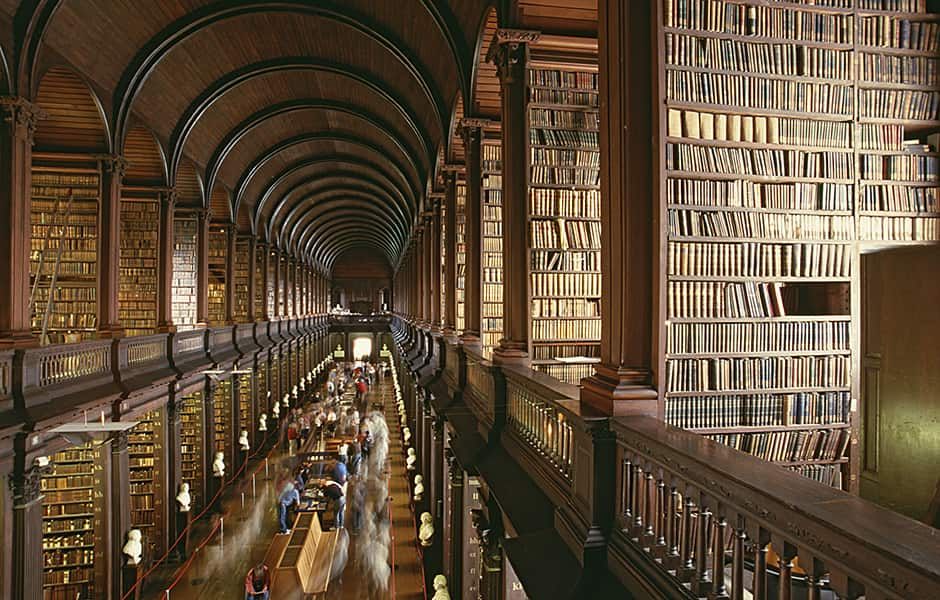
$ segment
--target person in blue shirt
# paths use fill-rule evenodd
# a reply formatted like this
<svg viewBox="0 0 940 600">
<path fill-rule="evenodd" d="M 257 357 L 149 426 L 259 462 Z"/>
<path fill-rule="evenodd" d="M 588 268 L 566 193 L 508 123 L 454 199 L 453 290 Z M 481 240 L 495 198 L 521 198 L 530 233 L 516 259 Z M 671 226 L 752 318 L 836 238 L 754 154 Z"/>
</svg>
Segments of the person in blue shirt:
<svg viewBox="0 0 940 600">
<path fill-rule="evenodd" d="M 289 507 L 298 507 L 300 503 L 300 498 L 298 490 L 293 483 L 288 482 L 282 491 L 278 501 L 279 533 L 290 533 L 287 523 L 287 512 Z"/>
<path fill-rule="evenodd" d="M 348 470 L 345 462 L 341 460 L 336 460 L 331 466 L 329 471 L 333 479 L 341 485 L 345 485 L 348 475 Z"/>
</svg>

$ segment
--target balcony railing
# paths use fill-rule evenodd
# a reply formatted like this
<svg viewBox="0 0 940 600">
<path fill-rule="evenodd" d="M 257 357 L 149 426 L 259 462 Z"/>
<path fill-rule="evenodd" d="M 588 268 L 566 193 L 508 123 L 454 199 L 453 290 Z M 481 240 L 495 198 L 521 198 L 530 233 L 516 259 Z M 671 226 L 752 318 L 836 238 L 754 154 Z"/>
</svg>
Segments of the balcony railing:
<svg viewBox="0 0 940 600">
<path fill-rule="evenodd" d="M 509 379 L 507 383 L 507 424 L 546 461 L 566 478 L 570 478 L 572 465 L 573 431 L 564 414 L 553 403 L 535 398 L 530 390 Z"/>
<path fill-rule="evenodd" d="M 40 388 L 91 375 L 110 372 L 111 366 L 111 342 L 107 340 L 102 340 L 75 344 L 47 347 L 42 350 L 38 362 L 38 384 Z"/>
</svg>

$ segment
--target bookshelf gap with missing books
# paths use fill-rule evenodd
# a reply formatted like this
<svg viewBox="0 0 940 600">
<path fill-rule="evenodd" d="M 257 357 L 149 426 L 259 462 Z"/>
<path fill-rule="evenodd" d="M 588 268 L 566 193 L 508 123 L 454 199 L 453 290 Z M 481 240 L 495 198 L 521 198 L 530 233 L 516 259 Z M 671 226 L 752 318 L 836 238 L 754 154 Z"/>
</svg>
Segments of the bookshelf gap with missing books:
<svg viewBox="0 0 940 600">
<path fill-rule="evenodd" d="M 31 317 L 31 329 L 43 345 L 77 342 L 93 337 L 96 330 L 97 304 L 98 236 L 100 181 L 98 168 L 83 165 L 64 168 L 45 166 L 44 155 L 34 154 L 31 195 L 31 233 L 29 309 Z"/>
<path fill-rule="evenodd" d="M 465 296 L 466 262 L 466 183 L 462 180 L 458 180 L 456 184 L 456 199 L 455 203 L 456 209 L 455 220 L 456 224 L 455 237 L 455 257 L 456 275 L 455 290 L 456 312 L 456 330 L 458 335 L 463 333 L 465 329 Z"/>
<path fill-rule="evenodd" d="M 183 394 L 180 415 L 180 443 L 181 465 L 181 482 L 189 484 L 193 510 L 195 515 L 202 508 L 205 501 L 204 450 L 204 404 L 203 399 L 204 395 L 202 390 Z"/>
<path fill-rule="evenodd" d="M 172 314 L 173 322 L 179 331 L 191 330 L 196 326 L 197 316 L 197 220 L 194 214 L 177 212 L 173 221 L 174 235 L 172 290 Z"/>
<path fill-rule="evenodd" d="M 531 298 L 531 362 L 533 368 L 565 382 L 576 384 L 593 373 L 593 364 L 599 360 L 601 321 L 600 306 L 601 284 L 600 251 L 601 238 L 599 179 L 600 171 L 597 63 L 562 65 L 538 62 L 535 45 L 528 71 L 529 185 L 528 189 L 529 267 Z"/>
<path fill-rule="evenodd" d="M 209 230 L 208 251 L 208 318 L 210 326 L 216 326 L 224 324 L 226 319 L 226 285 L 230 283 L 226 281 L 226 267 L 228 242 L 227 238 L 228 234 L 224 226 L 212 225 Z"/>
<path fill-rule="evenodd" d="M 119 279 L 119 319 L 126 336 L 150 335 L 156 332 L 157 277 L 158 250 L 159 204 L 156 198 L 121 197 L 121 225 Z"/>
<path fill-rule="evenodd" d="M 103 588 L 103 571 L 95 566 L 104 564 L 105 548 L 105 537 L 97 533 L 107 523 L 105 500 L 107 493 L 107 483 L 104 476 L 104 448 L 90 443 L 80 446 L 75 446 L 55 453 L 50 457 L 49 470 L 41 479 L 42 499 L 43 600 L 62 600 L 80 597 L 91 597 L 94 590 Z"/>
<path fill-rule="evenodd" d="M 665 420 L 826 483 L 854 492 L 858 490 L 857 403 L 859 392 L 859 254 L 908 245 L 936 244 L 940 239 L 937 134 L 940 124 L 940 6 L 931 0 L 840 0 L 772 4 L 750 1 L 663 0 L 660 5 L 660 184 L 664 286 L 659 313 L 666 327 L 661 346 Z"/>
<path fill-rule="evenodd" d="M 141 415 L 137 424 L 129 433 L 128 442 L 131 527 L 141 530 L 148 551 L 145 555 L 151 557 L 160 557 L 164 551 L 162 533 L 165 529 L 165 503 L 166 492 L 164 488 L 165 472 L 165 431 L 162 408 Z"/>
<path fill-rule="evenodd" d="M 484 358 L 490 359 L 503 334 L 503 239 L 501 137 L 497 136 L 490 138 L 485 137 L 481 145 L 482 159 L 481 218 L 481 240 L 482 244 L 481 265 L 481 338 Z"/>
</svg>

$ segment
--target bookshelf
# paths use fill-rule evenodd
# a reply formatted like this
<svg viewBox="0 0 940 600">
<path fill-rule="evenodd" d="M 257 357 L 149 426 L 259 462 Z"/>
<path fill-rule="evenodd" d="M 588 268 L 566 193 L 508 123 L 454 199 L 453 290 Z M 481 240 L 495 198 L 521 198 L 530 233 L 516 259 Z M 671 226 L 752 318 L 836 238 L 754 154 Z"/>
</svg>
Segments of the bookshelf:
<svg viewBox="0 0 940 600">
<path fill-rule="evenodd" d="M 271 251 L 270 253 L 268 267 L 268 272 L 267 301 L 268 314 L 272 319 L 275 315 L 275 297 L 276 291 L 275 287 L 276 273 L 278 262 L 278 257 L 276 252 Z M 278 313 L 278 315 L 283 315 L 283 313 Z"/>
<path fill-rule="evenodd" d="M 189 483 L 193 508 L 201 508 L 205 500 L 204 479 L 204 445 L 203 428 L 204 424 L 203 413 L 203 394 L 200 390 L 183 396 L 182 409 L 180 413 L 181 428 L 180 435 L 181 470 L 181 482 Z"/>
<path fill-rule="evenodd" d="M 236 239 L 235 248 L 234 271 L 234 300 L 233 315 L 236 322 L 243 323 L 249 321 L 248 306 L 249 292 L 250 245 L 247 237 L 240 236 Z"/>
<path fill-rule="evenodd" d="M 497 347 L 503 331 L 503 270 L 501 144 L 501 139 L 484 139 L 481 145 L 482 161 L 481 215 L 482 221 L 481 239 L 482 243 L 481 273 L 481 338 L 484 357 L 491 358 L 493 349 Z"/>
<path fill-rule="evenodd" d="M 464 181 L 458 180 L 456 184 L 456 221 L 455 242 L 456 280 L 455 289 L 456 311 L 456 332 L 461 335 L 465 329 L 465 301 L 466 261 L 466 185 Z"/>
<path fill-rule="evenodd" d="M 159 205 L 156 199 L 121 198 L 121 244 L 119 271 L 119 318 L 127 336 L 150 335 L 156 332 L 156 318 L 158 251 Z"/>
<path fill-rule="evenodd" d="M 252 430 L 253 380 L 253 374 L 242 374 L 238 376 L 238 404 L 239 428 L 238 435 L 242 431 L 247 431 L 251 437 Z M 236 463 L 235 468 L 239 467 Z"/>
<path fill-rule="evenodd" d="M 266 297 L 264 270 L 264 259 L 266 250 L 262 244 L 258 243 L 255 247 L 255 285 L 254 289 L 255 301 L 255 313 L 253 316 L 254 321 L 260 321 L 264 320 Z"/>
<path fill-rule="evenodd" d="M 660 178 L 663 278 L 660 314 L 665 324 L 661 344 L 666 420 L 833 486 L 857 492 L 857 399 L 859 395 L 860 348 L 859 254 L 913 244 L 936 244 L 940 239 L 937 133 L 940 128 L 940 20 L 936 3 L 919 0 L 857 0 L 769 4 L 755 1 L 706 3 L 663 0 L 659 17 Z M 708 18 L 716 10 L 726 18 Z"/>
<path fill-rule="evenodd" d="M 31 329 L 43 345 L 76 342 L 93 337 L 96 328 L 97 298 L 98 207 L 100 195 L 100 179 L 97 169 L 75 168 L 62 169 L 43 167 L 41 158 L 37 158 L 32 169 L 31 211 L 30 294 Z"/>
<path fill-rule="evenodd" d="M 232 411 L 232 379 L 224 379 L 217 383 L 213 397 L 213 456 L 209 457 L 211 464 L 215 452 L 223 452 L 227 472 L 230 476 L 234 471 L 232 470 L 235 463 L 233 440 L 232 429 L 234 425 Z"/>
<path fill-rule="evenodd" d="M 197 321 L 197 234 L 198 222 L 193 214 L 176 214 L 174 220 L 174 241 L 173 264 L 172 293 L 172 314 L 173 322 L 180 331 L 193 329 Z"/>
<path fill-rule="evenodd" d="M 446 225 L 447 221 L 446 201 L 442 201 L 440 205 L 440 214 L 439 218 L 440 230 L 438 238 L 439 244 L 439 250 L 441 258 L 439 265 L 440 272 L 439 275 L 439 314 L 441 317 L 441 324 L 446 321 L 447 288 L 449 287 L 447 280 L 447 262 L 454 259 L 447 254 L 447 229 Z"/>
<path fill-rule="evenodd" d="M 147 556 L 159 558 L 163 553 L 162 533 L 166 528 L 164 504 L 168 492 L 164 489 L 165 473 L 165 465 L 163 459 L 166 440 L 162 408 L 145 414 L 138 419 L 139 423 L 129 432 L 128 443 L 131 526 L 141 530 L 148 549 Z"/>
<path fill-rule="evenodd" d="M 529 138 L 529 270 L 531 297 L 531 355 L 533 368 L 560 380 L 575 384 L 592 373 L 600 352 L 600 313 L 601 271 L 600 267 L 599 122 L 596 65 L 562 65 L 541 63 L 534 57 L 529 64 L 529 100 L 527 110 Z"/>
<path fill-rule="evenodd" d="M 254 369 L 253 374 L 257 381 L 256 387 L 257 393 L 257 400 L 256 404 L 259 417 L 262 412 L 268 413 L 269 403 L 267 396 L 269 390 L 267 372 L 267 357 L 257 360 L 257 367 Z M 258 418 L 256 417 L 252 427 L 257 427 L 258 423 Z"/>
<path fill-rule="evenodd" d="M 280 403 L 283 394 L 280 374 L 281 368 L 281 362 L 276 349 L 272 349 L 271 355 L 269 376 L 270 406 L 273 406 L 274 403 Z M 282 417 L 285 411 L 281 411 Z"/>
<path fill-rule="evenodd" d="M 87 444 L 56 452 L 50 459 L 50 472 L 42 478 L 43 599 L 52 600 L 92 596 L 94 589 L 101 589 L 100 571 L 96 569 L 96 558 L 105 556 L 105 536 L 95 533 L 108 522 L 105 515 L 106 482 L 101 468 L 105 449 Z"/>
<path fill-rule="evenodd" d="M 216 226 L 211 226 L 209 231 L 208 250 L 208 315 L 210 326 L 225 324 L 226 318 L 226 267 L 228 243 L 226 229 Z"/>
</svg>

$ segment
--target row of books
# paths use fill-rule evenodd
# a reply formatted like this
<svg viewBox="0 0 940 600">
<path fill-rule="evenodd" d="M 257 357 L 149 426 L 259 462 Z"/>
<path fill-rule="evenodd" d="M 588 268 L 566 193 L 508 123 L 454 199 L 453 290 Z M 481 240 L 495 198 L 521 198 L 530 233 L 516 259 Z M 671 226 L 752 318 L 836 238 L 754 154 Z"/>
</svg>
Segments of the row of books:
<svg viewBox="0 0 940 600">
<path fill-rule="evenodd" d="M 861 118 L 875 118 L 934 121 L 940 119 L 940 92 L 900 89 L 860 89 L 859 94 L 859 109 Z"/>
<path fill-rule="evenodd" d="M 734 207 L 763 209 L 848 211 L 852 209 L 854 198 L 854 188 L 852 184 L 816 182 L 766 183 L 744 179 L 724 180 L 692 179 L 669 177 L 666 183 L 667 203 L 671 205 Z"/>
<path fill-rule="evenodd" d="M 878 180 L 932 182 L 940 180 L 940 159 L 937 155 L 919 154 L 876 155 L 861 154 L 859 158 L 860 174 L 861 179 Z"/>
<path fill-rule="evenodd" d="M 530 214 L 542 216 L 600 218 L 600 192 L 596 190 L 577 191 L 560 189 L 530 188 L 529 192 L 530 208 Z"/>
<path fill-rule="evenodd" d="M 44 534 L 65 533 L 79 531 L 87 531 L 93 529 L 93 522 L 91 518 L 86 518 L 62 519 L 53 519 L 44 521 L 42 525 Z"/>
<path fill-rule="evenodd" d="M 853 78 L 853 57 L 850 50 L 833 49 L 787 43 L 757 43 L 743 40 L 709 37 L 701 37 L 685 34 L 665 32 L 665 62 L 670 65 L 716 70 L 727 70 L 753 73 L 849 80 Z"/>
<path fill-rule="evenodd" d="M 734 391 L 739 390 L 812 387 L 846 387 L 850 385 L 851 367 L 850 357 L 841 355 L 825 355 L 821 356 L 782 356 L 751 358 L 692 358 L 674 359 L 667 362 L 667 391 L 674 392 Z"/>
<path fill-rule="evenodd" d="M 483 281 L 490 283 L 502 283 L 503 279 L 503 272 L 502 268 L 485 267 L 482 269 Z"/>
<path fill-rule="evenodd" d="M 530 141 L 530 145 L 541 146 L 554 146 L 584 148 L 597 148 L 599 145 L 599 132 L 594 130 L 556 129 L 541 129 L 533 127 L 529 129 Z"/>
<path fill-rule="evenodd" d="M 94 481 L 91 474 L 67 475 L 62 475 L 58 473 L 54 473 L 43 477 L 41 484 L 41 490 L 60 490 L 72 488 L 89 487 L 93 485 Z"/>
<path fill-rule="evenodd" d="M 94 329 L 97 321 L 96 315 L 93 313 L 94 305 L 71 305 L 57 306 L 49 316 L 47 323 L 48 329 L 69 330 L 73 330 L 77 329 L 86 330 Z M 31 322 L 32 328 L 37 330 L 42 328 L 43 324 L 43 319 L 42 315 L 34 315 Z"/>
<path fill-rule="evenodd" d="M 600 348 L 599 343 L 556 343 L 551 345 L 538 344 L 533 346 L 532 350 L 533 352 L 532 359 L 538 361 L 568 359 L 575 361 L 583 359 L 589 359 L 594 363 L 600 355 Z"/>
<path fill-rule="evenodd" d="M 817 115 L 822 114 L 850 117 L 853 113 L 855 95 L 849 85 L 762 78 L 756 75 L 732 75 L 709 72 L 698 72 L 669 70 L 666 74 L 666 88 L 669 98 L 681 102 L 742 106 L 777 112 L 797 112 Z M 927 107 L 911 101 L 930 94 L 909 91 L 889 90 L 862 90 L 862 98 L 867 93 L 871 94 L 868 115 L 876 116 L 882 114 L 876 109 L 882 107 L 881 100 L 903 94 L 910 98 L 907 105 L 898 106 L 895 112 L 906 115 L 902 118 L 926 118 L 916 116 Z"/>
<path fill-rule="evenodd" d="M 599 221 L 577 220 L 573 221 L 562 218 L 555 219 L 534 219 L 530 220 L 531 242 L 533 248 L 592 249 L 599 249 L 601 245 L 601 227 Z"/>
<path fill-rule="evenodd" d="M 868 10 L 878 10 L 898 12 L 921 13 L 926 12 L 928 0 L 855 0 L 859 9 Z M 848 3 L 853 0 L 841 0 Z M 851 7 L 851 4 L 847 4 L 846 7 Z"/>
<path fill-rule="evenodd" d="M 664 0 L 664 23 L 666 27 L 683 28 L 736 35 L 845 44 L 852 44 L 853 15 L 795 10 L 790 7 L 775 7 L 771 5 L 757 5 L 718 0 Z"/>
<path fill-rule="evenodd" d="M 852 276 L 851 247 L 843 244 L 774 244 L 754 242 L 744 243 L 668 242 L 668 274 L 676 276 L 690 276 L 716 278 L 727 277 L 847 277 Z"/>
<path fill-rule="evenodd" d="M 563 296 L 582 297 L 599 297 L 601 293 L 601 278 L 600 274 L 564 273 L 557 274 L 551 273 L 532 273 L 532 296 L 537 297 L 558 297 Z"/>
<path fill-rule="evenodd" d="M 493 237 L 502 238 L 502 221 L 486 220 L 482 224 L 482 230 L 481 235 L 488 237 Z"/>
<path fill-rule="evenodd" d="M 667 353 L 671 355 L 696 354 L 744 354 L 774 352 L 784 353 L 849 351 L 851 347 L 850 325 L 848 321 L 812 320 L 808 321 L 785 321 L 710 323 L 669 323 L 667 331 Z"/>
<path fill-rule="evenodd" d="M 570 150 L 551 148 L 540 148 L 534 147 L 530 149 L 530 158 L 531 164 L 566 166 L 573 166 L 583 168 L 600 168 L 600 155 L 598 151 L 588 150 Z"/>
<path fill-rule="evenodd" d="M 859 77 L 866 82 L 895 83 L 910 85 L 936 86 L 940 84 L 940 59 L 934 57 L 884 54 L 863 52 L 860 56 Z"/>
<path fill-rule="evenodd" d="M 710 281 L 673 281 L 669 281 L 667 293 L 667 309 L 669 318 L 762 318 L 787 316 L 787 303 L 784 297 L 785 284 L 749 281 L 738 283 Z"/>
<path fill-rule="evenodd" d="M 938 196 L 940 196 L 940 187 L 916 187 L 878 184 L 861 187 L 860 210 L 876 211 L 911 212 L 926 212 L 933 213 L 938 211 Z"/>
<path fill-rule="evenodd" d="M 34 170 L 31 175 L 31 185 L 34 187 L 47 187 L 61 189 L 62 195 L 66 195 L 70 188 L 74 194 L 88 193 L 77 188 L 92 188 L 97 189 L 99 180 L 98 174 L 86 174 L 82 175 L 69 173 L 60 173 Z M 51 194 L 58 196 L 59 194 Z"/>
<path fill-rule="evenodd" d="M 828 147 L 846 152 L 851 143 L 851 123 L 844 121 L 818 120 L 777 116 L 758 116 L 669 108 L 667 115 L 668 136 L 708 140 L 821 147 Z"/>
<path fill-rule="evenodd" d="M 556 318 L 533 318 L 531 325 L 531 334 L 534 340 L 545 339 L 600 339 L 601 331 L 601 319 L 591 319 L 581 318 L 568 320 Z"/>
<path fill-rule="evenodd" d="M 600 317 L 600 309 L 599 302 L 595 300 L 591 300 L 575 298 L 559 298 L 555 299 L 547 298 L 533 299 L 531 303 L 531 315 L 533 318 L 544 317 Z"/>
<path fill-rule="evenodd" d="M 498 282 L 484 282 L 482 286 L 483 290 L 482 297 L 482 301 L 485 303 L 498 305 L 501 313 L 501 307 L 503 300 L 503 291 L 502 284 Z"/>
<path fill-rule="evenodd" d="M 798 473 L 807 478 L 841 490 L 843 483 L 842 468 L 842 464 L 803 464 L 801 465 L 787 466 L 785 469 Z"/>
<path fill-rule="evenodd" d="M 84 219 L 82 215 L 69 215 L 68 225 L 61 224 L 61 219 L 55 221 L 51 223 L 36 223 L 36 214 L 32 214 L 32 220 L 31 233 L 34 240 L 42 240 L 47 237 L 47 228 L 52 226 L 52 235 L 60 239 L 81 241 L 96 237 L 97 233 L 97 217 L 92 216 L 88 219 Z M 82 224 L 83 219 L 86 223 Z"/>
<path fill-rule="evenodd" d="M 876 240 L 893 241 L 935 241 L 940 240 L 940 219 L 930 218 L 896 217 L 863 216 L 859 218 L 858 235 L 861 240 L 872 241 Z"/>
<path fill-rule="evenodd" d="M 71 534 L 51 536 L 43 536 L 43 549 L 47 550 L 63 548 L 73 548 L 79 546 L 94 546 L 94 535 L 87 533 L 71 533 Z"/>
<path fill-rule="evenodd" d="M 899 18 L 893 15 L 872 15 L 870 16 L 860 16 L 858 24 L 858 45 L 863 46 L 869 46 L 883 48 L 906 49 L 932 53 L 936 54 L 940 49 L 940 23 L 929 21 L 921 21 L 904 18 Z"/>
<path fill-rule="evenodd" d="M 577 91 L 566 89 L 540 88 L 530 88 L 529 91 L 530 102 L 538 104 L 570 105 L 597 108 L 599 105 L 599 97 L 597 93 L 585 91 Z"/>
<path fill-rule="evenodd" d="M 530 268 L 535 271 L 601 271 L 600 253 L 596 251 L 549 250 L 530 249 Z"/>
<path fill-rule="evenodd" d="M 817 461 L 835 461 L 844 458 L 851 436 L 851 431 L 844 429 L 785 431 L 743 434 L 739 433 L 723 434 L 715 434 L 706 436 L 714 440 L 767 461 L 784 462 Z"/>
<path fill-rule="evenodd" d="M 847 423 L 850 415 L 850 394 L 846 392 L 798 392 L 789 394 L 754 394 L 719 396 L 684 396 L 667 398 L 665 405 L 665 418 L 667 423 L 680 427 L 691 429 L 734 428 L 743 427 L 771 427 L 797 425 L 827 425 Z"/>
<path fill-rule="evenodd" d="M 94 258 L 89 258 L 88 253 L 70 253 L 69 260 L 63 258 L 55 262 L 55 256 L 46 258 L 40 270 L 38 259 L 31 260 L 31 271 L 34 276 L 38 274 L 45 276 L 50 276 L 54 273 L 57 273 L 59 277 L 66 276 L 94 276 L 97 271 L 97 263 Z M 54 247 L 51 251 L 55 251 Z"/>
<path fill-rule="evenodd" d="M 172 287 L 172 314 L 173 322 L 178 326 L 191 326 L 196 323 L 196 282 L 197 223 L 195 219 L 184 219 L 176 218 L 174 224 L 173 282 Z"/>
<path fill-rule="evenodd" d="M 670 170 L 723 174 L 756 175 L 768 177 L 794 177 L 840 179 L 850 179 L 854 177 L 854 160 L 851 154 L 843 152 L 812 152 L 797 150 L 708 146 L 666 143 L 666 168 Z"/>
<path fill-rule="evenodd" d="M 39 186 L 34 184 L 31 188 L 31 209 L 43 212 L 54 212 L 58 200 L 59 211 L 63 211 L 69 195 L 75 200 L 80 200 L 98 199 L 99 193 L 97 186 L 84 188 L 78 187 Z M 83 212 L 97 208 L 97 203 L 89 205 L 72 206 L 73 211 Z"/>
<path fill-rule="evenodd" d="M 544 127 L 597 132 L 599 128 L 599 115 L 598 111 L 569 109 L 553 109 L 530 107 L 528 112 L 530 128 L 540 128 Z"/>
<path fill-rule="evenodd" d="M 574 385 L 579 385 L 582 379 L 592 376 L 594 368 L 592 363 L 553 363 L 549 364 L 537 364 L 532 367 L 535 370 L 546 374 L 560 381 Z"/>
<path fill-rule="evenodd" d="M 730 212 L 676 209 L 668 209 L 668 232 L 672 236 L 719 237 L 807 240 L 853 240 L 855 227 L 853 216 L 840 216 L 761 212 Z"/>
<path fill-rule="evenodd" d="M 591 168 L 585 169 L 580 168 L 554 167 L 532 165 L 530 169 L 530 181 L 532 185 L 564 185 L 594 187 L 598 186 L 600 182 L 600 174 L 598 169 Z"/>
<path fill-rule="evenodd" d="M 529 84 L 534 86 L 597 91 L 598 79 L 597 73 L 586 71 L 582 71 L 534 68 L 529 70 Z"/>
</svg>

